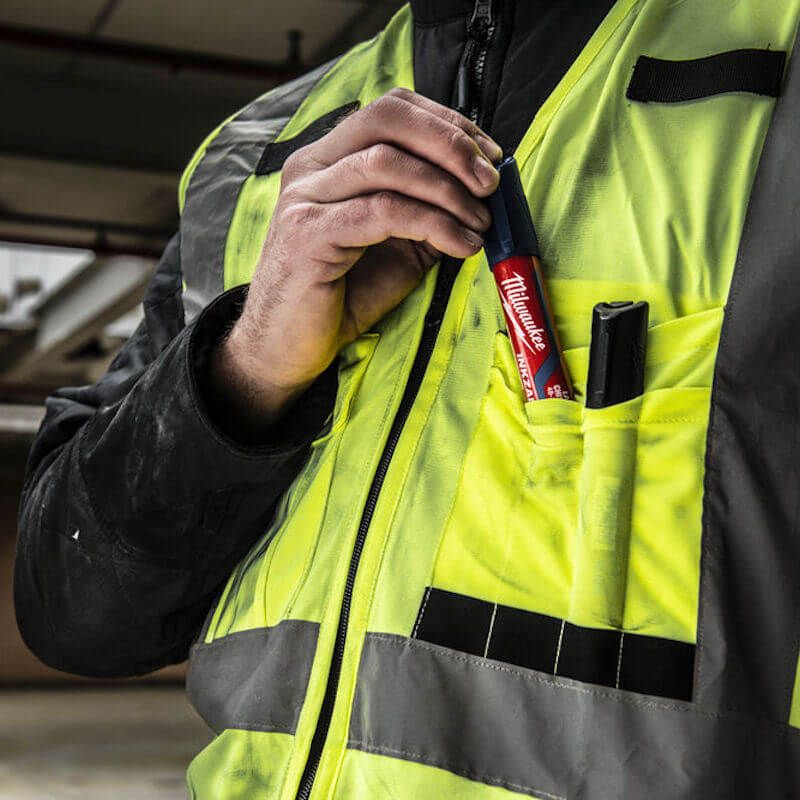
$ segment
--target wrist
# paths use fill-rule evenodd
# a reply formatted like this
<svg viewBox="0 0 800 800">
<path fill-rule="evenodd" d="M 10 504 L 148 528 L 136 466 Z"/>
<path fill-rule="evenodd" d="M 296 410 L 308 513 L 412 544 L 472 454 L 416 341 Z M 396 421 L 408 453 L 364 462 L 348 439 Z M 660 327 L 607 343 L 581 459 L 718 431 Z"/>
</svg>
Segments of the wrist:
<svg viewBox="0 0 800 800">
<path fill-rule="evenodd" d="M 209 357 L 209 375 L 211 387 L 227 410 L 236 416 L 237 426 L 254 435 L 261 435 L 279 420 L 292 404 L 308 387 L 312 381 L 297 383 L 283 383 L 275 381 L 269 370 L 269 365 L 264 357 L 255 354 L 247 342 L 243 341 L 235 325 L 229 335 L 218 344 Z"/>
</svg>

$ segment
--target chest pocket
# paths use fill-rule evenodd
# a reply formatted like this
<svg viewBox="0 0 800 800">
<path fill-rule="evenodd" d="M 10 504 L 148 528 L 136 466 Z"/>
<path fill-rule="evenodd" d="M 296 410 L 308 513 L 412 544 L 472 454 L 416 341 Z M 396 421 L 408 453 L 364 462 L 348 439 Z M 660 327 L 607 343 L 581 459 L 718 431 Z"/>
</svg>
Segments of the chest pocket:
<svg viewBox="0 0 800 800">
<path fill-rule="evenodd" d="M 700 551 L 703 472 L 711 377 L 723 310 L 715 309 L 653 326 L 649 331 L 648 372 L 644 395 L 603 409 L 586 409 L 581 401 L 554 399 L 523 403 L 513 353 L 505 333 L 497 333 L 489 384 L 465 459 L 460 484 L 442 536 L 431 582 L 423 598 L 412 636 L 450 648 L 536 670 L 624 690 L 688 700 L 692 693 Z M 572 376 L 586 375 L 587 347 L 564 352 Z M 672 382 L 678 372 L 685 378 L 679 387 Z"/>
</svg>

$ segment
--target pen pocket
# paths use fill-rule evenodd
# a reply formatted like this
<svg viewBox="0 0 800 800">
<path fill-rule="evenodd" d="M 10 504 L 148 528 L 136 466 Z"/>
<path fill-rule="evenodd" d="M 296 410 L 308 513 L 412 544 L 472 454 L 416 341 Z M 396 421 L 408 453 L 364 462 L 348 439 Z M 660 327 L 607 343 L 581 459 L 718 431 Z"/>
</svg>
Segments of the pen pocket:
<svg viewBox="0 0 800 800">
<path fill-rule="evenodd" d="M 580 625 L 621 628 L 623 613 L 635 478 L 639 412 L 642 396 L 629 401 L 602 409 L 582 409 L 582 424 L 583 454 L 578 485 L 578 510 L 573 561 L 573 574 L 568 619 Z"/>
<path fill-rule="evenodd" d="M 657 324 L 648 330 L 645 393 L 628 401 L 599 409 L 582 408 L 580 425 L 583 449 L 578 492 L 579 511 L 572 552 L 572 577 L 568 615 L 571 622 L 589 627 L 613 628 L 688 642 L 695 640 L 696 624 L 705 448 L 713 369 L 723 310 L 716 308 Z M 576 375 L 586 375 L 589 348 L 567 352 L 569 365 Z"/>
<path fill-rule="evenodd" d="M 579 625 L 654 632 L 680 639 L 693 639 L 695 611 L 691 598 L 697 595 L 692 579 L 697 573 L 705 439 L 710 393 L 709 388 L 673 387 L 649 391 L 631 400 L 608 407 L 582 410 L 583 455 L 579 485 L 578 525 L 576 529 L 569 620 Z"/>
<path fill-rule="evenodd" d="M 524 403 L 513 352 L 506 333 L 498 332 L 486 391 L 462 467 L 462 475 L 441 537 L 431 585 L 480 599 L 561 616 L 566 614 L 571 572 L 570 551 L 578 513 L 578 482 L 582 452 L 581 405 L 574 400 L 550 399 Z"/>
<path fill-rule="evenodd" d="M 648 391 L 636 398 L 603 409 L 582 409 L 583 456 L 580 474 L 578 523 L 575 534 L 569 620 L 577 625 L 621 629 L 690 642 L 695 637 L 705 443 L 710 397 L 709 387 L 671 387 Z"/>
</svg>

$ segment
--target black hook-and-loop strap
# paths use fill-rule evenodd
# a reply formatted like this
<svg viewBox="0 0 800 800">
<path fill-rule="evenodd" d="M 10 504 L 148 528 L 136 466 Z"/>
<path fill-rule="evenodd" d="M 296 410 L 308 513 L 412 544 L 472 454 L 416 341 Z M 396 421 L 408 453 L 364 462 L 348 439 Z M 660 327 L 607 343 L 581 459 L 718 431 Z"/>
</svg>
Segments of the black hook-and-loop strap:
<svg viewBox="0 0 800 800">
<path fill-rule="evenodd" d="M 674 103 L 689 101 L 729 92 L 745 92 L 774 97 L 780 94 L 786 59 L 786 52 L 758 49 L 741 49 L 690 60 L 665 60 L 642 55 L 637 61 L 626 94 L 627 99 L 641 102 Z"/>
<path fill-rule="evenodd" d="M 360 101 L 354 101 L 336 108 L 314 121 L 292 138 L 267 144 L 260 158 L 255 170 L 255 175 L 265 175 L 280 170 L 289 156 L 297 150 L 318 140 L 331 131 L 344 118 L 355 111 L 360 107 Z"/>
</svg>

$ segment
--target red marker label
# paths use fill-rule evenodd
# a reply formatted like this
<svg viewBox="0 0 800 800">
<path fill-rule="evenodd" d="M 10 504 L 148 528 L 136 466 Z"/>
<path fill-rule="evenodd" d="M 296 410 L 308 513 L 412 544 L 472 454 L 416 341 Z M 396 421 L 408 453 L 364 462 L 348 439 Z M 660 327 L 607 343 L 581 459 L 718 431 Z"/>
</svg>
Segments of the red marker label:
<svg viewBox="0 0 800 800">
<path fill-rule="evenodd" d="M 495 264 L 493 272 L 501 300 L 525 395 L 526 401 L 550 398 L 572 399 L 572 392 L 556 335 L 546 297 L 538 258 L 530 256 L 512 256 Z"/>
</svg>

